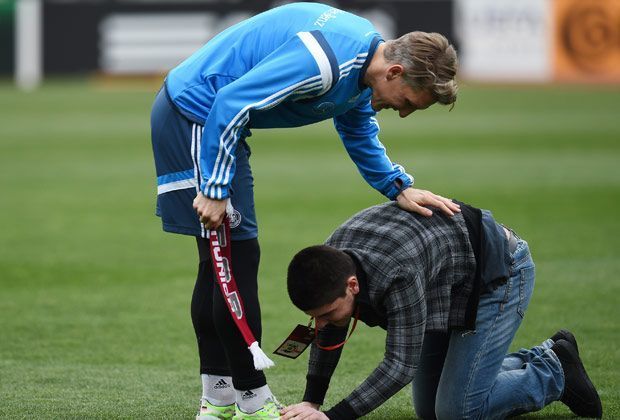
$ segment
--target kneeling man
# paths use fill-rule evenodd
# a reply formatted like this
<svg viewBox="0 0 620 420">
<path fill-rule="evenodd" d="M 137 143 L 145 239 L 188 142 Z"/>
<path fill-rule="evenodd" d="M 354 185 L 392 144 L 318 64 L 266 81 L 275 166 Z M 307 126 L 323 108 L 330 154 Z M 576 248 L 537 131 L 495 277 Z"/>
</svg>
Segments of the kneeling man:
<svg viewBox="0 0 620 420">
<path fill-rule="evenodd" d="M 392 202 L 363 210 L 340 226 L 323 245 L 309 247 L 296 254 L 288 268 L 288 291 L 293 304 L 315 319 L 318 336 L 311 349 L 304 402 L 284 408 L 283 419 L 304 418 L 348 419 L 363 416 L 379 406 L 410 382 L 413 386 L 413 404 L 418 417 L 425 419 L 498 419 L 538 410 L 559 399 L 580 417 L 602 417 L 601 401 L 581 362 L 574 335 L 563 329 L 538 346 L 506 355 L 528 306 L 534 285 L 534 265 L 526 242 L 509 229 L 495 222 L 490 212 L 460 203 L 462 212 L 452 217 L 436 212 L 429 218 L 402 210 Z M 384 359 L 370 375 L 346 398 L 327 411 L 319 411 L 341 353 L 351 318 L 387 330 Z"/>
</svg>

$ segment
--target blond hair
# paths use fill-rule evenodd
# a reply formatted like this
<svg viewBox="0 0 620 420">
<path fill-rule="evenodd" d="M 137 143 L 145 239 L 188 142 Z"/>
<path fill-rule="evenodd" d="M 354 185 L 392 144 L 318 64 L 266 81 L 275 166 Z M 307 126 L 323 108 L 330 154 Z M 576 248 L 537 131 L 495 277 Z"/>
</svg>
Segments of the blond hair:
<svg viewBox="0 0 620 420">
<path fill-rule="evenodd" d="M 415 90 L 429 90 L 437 101 L 444 105 L 453 104 L 456 100 L 458 88 L 455 78 L 458 66 L 458 61 L 455 49 L 442 34 L 430 33 L 416 31 L 404 35 L 397 39 L 387 41 L 384 50 L 384 59 L 391 64 L 399 64 L 404 67 L 403 80 Z"/>
</svg>

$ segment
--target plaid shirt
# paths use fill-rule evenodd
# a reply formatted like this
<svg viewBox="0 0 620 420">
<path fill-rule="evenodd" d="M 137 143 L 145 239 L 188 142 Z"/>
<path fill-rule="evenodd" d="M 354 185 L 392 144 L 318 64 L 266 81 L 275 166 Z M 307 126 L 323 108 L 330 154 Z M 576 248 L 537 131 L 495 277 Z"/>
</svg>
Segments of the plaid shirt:
<svg viewBox="0 0 620 420">
<path fill-rule="evenodd" d="M 472 290 L 476 267 L 476 262 L 464 220 L 461 214 L 450 217 L 436 210 L 431 218 L 401 210 L 393 201 L 364 210 L 350 218 L 327 239 L 326 244 L 344 251 L 353 257 L 360 270 L 360 292 L 356 298 L 361 320 L 371 326 L 378 325 L 387 330 L 385 358 L 368 378 L 347 397 L 326 413 L 331 418 L 354 418 L 368 413 L 383 403 L 412 380 L 419 358 L 425 331 L 445 331 L 463 326 L 467 301 Z M 340 358 L 341 350 L 325 351 L 312 344 L 304 400 L 322 404 L 332 374 Z M 323 345 L 343 340 L 346 329 L 329 326 L 319 333 L 319 340 Z"/>
</svg>

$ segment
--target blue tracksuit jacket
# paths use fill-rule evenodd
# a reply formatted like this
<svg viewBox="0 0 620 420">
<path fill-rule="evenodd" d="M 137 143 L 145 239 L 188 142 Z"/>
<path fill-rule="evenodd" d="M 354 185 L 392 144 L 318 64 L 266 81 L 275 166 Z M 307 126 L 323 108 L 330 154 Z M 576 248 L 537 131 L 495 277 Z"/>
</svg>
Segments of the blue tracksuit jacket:
<svg viewBox="0 0 620 420">
<path fill-rule="evenodd" d="M 229 28 L 218 35 L 168 74 L 166 81 L 167 93 L 180 113 L 192 121 L 204 126 L 199 160 L 201 172 L 200 190 L 209 198 L 220 199 L 228 198 L 231 179 L 235 172 L 234 150 L 240 137 L 245 137 L 248 129 L 302 126 L 331 118 L 350 156 L 367 182 L 391 200 L 414 181 L 401 166 L 391 162 L 378 138 L 379 127 L 370 104 L 371 90 L 362 83 L 366 67 L 382 39 L 370 22 L 356 15 L 318 3 L 293 3 L 264 12 Z"/>
</svg>

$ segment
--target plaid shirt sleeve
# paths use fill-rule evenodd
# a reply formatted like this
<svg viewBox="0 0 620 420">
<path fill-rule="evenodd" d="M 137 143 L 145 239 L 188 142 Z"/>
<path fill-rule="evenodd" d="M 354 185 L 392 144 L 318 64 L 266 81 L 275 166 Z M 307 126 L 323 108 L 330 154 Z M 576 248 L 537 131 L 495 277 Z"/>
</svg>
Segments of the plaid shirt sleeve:
<svg viewBox="0 0 620 420">
<path fill-rule="evenodd" d="M 327 391 L 331 377 L 338 364 L 342 351 L 343 347 L 330 351 L 323 350 L 318 347 L 316 341 L 312 343 L 309 361 L 306 389 L 303 400 L 321 405 L 323 404 L 325 395 Z M 343 328 L 330 325 L 328 325 L 318 331 L 317 341 L 323 346 L 335 345 L 345 340 L 348 328 Z"/>
<path fill-rule="evenodd" d="M 385 355 L 384 359 L 365 381 L 356 388 L 348 397 L 326 412 L 327 416 L 331 419 L 343 419 L 363 416 L 382 404 L 398 391 L 412 381 L 415 369 L 417 365 L 424 335 L 426 315 L 426 305 L 422 277 L 417 273 L 402 273 L 394 279 L 384 298 L 384 305 L 388 319 Z M 318 351 L 311 354 L 311 365 L 326 367 L 324 373 L 330 370 L 330 377 L 335 367 L 332 361 L 331 369 L 327 369 L 328 360 L 321 360 L 329 355 L 323 354 L 331 352 Z"/>
</svg>

